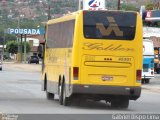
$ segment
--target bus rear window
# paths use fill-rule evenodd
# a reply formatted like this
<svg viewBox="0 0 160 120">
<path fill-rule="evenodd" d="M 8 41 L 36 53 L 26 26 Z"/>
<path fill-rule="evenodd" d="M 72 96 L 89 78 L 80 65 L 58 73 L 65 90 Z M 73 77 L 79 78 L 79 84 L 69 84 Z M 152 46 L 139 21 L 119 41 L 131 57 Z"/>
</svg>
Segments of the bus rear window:
<svg viewBox="0 0 160 120">
<path fill-rule="evenodd" d="M 83 27 L 84 37 L 90 39 L 104 39 L 121 40 L 133 40 L 135 36 L 136 26 L 136 13 L 132 12 L 128 12 L 106 11 L 84 11 L 84 15 L 83 20 L 84 24 Z"/>
</svg>

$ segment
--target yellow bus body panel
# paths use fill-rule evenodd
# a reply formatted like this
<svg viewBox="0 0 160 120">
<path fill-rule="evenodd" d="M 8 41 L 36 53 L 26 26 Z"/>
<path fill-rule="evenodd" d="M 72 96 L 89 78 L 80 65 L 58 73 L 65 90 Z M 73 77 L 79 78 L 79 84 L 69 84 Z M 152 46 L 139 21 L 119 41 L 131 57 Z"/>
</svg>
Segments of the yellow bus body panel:
<svg viewBox="0 0 160 120">
<path fill-rule="evenodd" d="M 77 66 L 80 68 L 79 79 L 78 81 L 72 81 L 72 84 L 79 84 L 96 85 L 100 85 L 121 86 L 141 86 L 141 83 L 136 82 L 136 70 L 141 70 L 142 68 L 142 22 L 141 17 L 137 12 L 137 23 L 136 32 L 134 40 L 129 41 L 117 40 L 110 40 L 104 41 L 106 40 L 100 40 L 88 39 L 86 40 L 83 35 L 83 20 L 82 22 L 83 17 L 83 13 L 81 12 L 77 21 L 77 28 L 75 28 L 75 32 L 76 36 L 75 36 L 74 40 L 76 40 L 75 44 L 73 47 L 73 62 L 73 66 Z M 102 79 L 103 75 L 104 76 L 112 77 L 112 80 L 104 81 Z M 94 48 L 89 48 L 87 47 L 95 44 L 101 44 L 103 45 L 99 47 L 94 46 Z M 119 46 L 120 45 L 122 46 L 121 50 L 112 50 Z M 113 45 L 111 49 L 106 49 L 109 45 Z M 88 49 L 93 49 L 91 50 L 86 50 Z M 74 53 L 75 50 L 76 53 Z M 109 59 L 108 61 L 106 60 Z"/>
<path fill-rule="evenodd" d="M 47 24 L 47 31 L 49 25 L 51 25 L 71 20 L 75 20 L 74 34 L 73 41 L 73 47 L 65 48 L 48 48 L 47 44 L 46 44 L 44 60 L 44 69 L 42 72 L 42 79 L 45 80 L 46 75 L 48 81 L 55 82 L 58 84 L 59 80 L 65 78 L 65 83 L 71 85 L 80 85 L 115 86 L 127 86 L 140 87 L 141 83 L 136 81 L 136 74 L 137 70 L 142 70 L 142 51 L 143 47 L 142 42 L 142 20 L 141 16 L 137 13 L 136 28 L 135 36 L 134 40 L 100 40 L 88 39 L 84 38 L 83 27 L 83 11 L 79 11 L 79 12 L 72 14 L 66 16 L 55 20 L 50 20 Z M 79 68 L 78 75 L 78 79 L 75 80 L 73 74 L 73 68 L 75 67 Z M 52 84 L 46 84 L 52 88 Z M 46 35 L 46 41 L 48 39 Z"/>
</svg>

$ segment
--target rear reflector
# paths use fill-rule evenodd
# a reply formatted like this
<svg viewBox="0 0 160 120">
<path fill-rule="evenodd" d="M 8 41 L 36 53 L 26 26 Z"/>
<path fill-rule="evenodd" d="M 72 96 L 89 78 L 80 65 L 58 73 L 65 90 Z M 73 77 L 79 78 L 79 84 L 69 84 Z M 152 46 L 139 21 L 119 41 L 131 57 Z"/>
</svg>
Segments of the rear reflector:
<svg viewBox="0 0 160 120">
<path fill-rule="evenodd" d="M 137 70 L 136 73 L 136 78 L 137 82 L 141 82 L 141 77 L 142 71 L 141 70 Z"/>
<path fill-rule="evenodd" d="M 73 67 L 73 78 L 74 80 L 78 80 L 79 68 L 77 67 Z"/>
</svg>

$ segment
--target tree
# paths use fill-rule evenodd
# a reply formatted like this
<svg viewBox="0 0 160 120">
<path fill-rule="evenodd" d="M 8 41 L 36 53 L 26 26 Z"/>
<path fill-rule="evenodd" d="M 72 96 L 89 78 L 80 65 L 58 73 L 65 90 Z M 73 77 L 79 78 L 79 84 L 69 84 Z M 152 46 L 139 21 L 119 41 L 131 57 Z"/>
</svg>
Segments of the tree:
<svg viewBox="0 0 160 120">
<path fill-rule="evenodd" d="M 26 42 L 26 53 L 30 52 L 31 49 L 29 44 L 30 43 Z M 22 51 L 24 54 L 24 46 L 25 42 L 23 42 L 22 44 L 23 48 L 22 46 Z"/>
<path fill-rule="evenodd" d="M 8 41 L 13 41 L 14 40 L 15 41 L 17 39 L 15 35 L 7 34 L 5 34 L 5 43 L 4 44 Z"/>
<path fill-rule="evenodd" d="M 134 5 L 130 4 L 121 4 L 120 8 L 121 10 L 130 11 L 137 11 L 137 9 Z"/>
<path fill-rule="evenodd" d="M 6 46 L 7 52 L 14 54 L 17 54 L 18 50 L 18 44 L 21 44 L 16 42 L 16 41 L 8 41 L 7 44 L 7 48 Z M 26 42 L 26 51 L 27 53 L 30 52 L 31 49 L 29 44 L 30 43 Z M 24 54 L 24 41 L 22 44 L 22 51 Z"/>
<path fill-rule="evenodd" d="M 8 52 L 13 54 L 17 54 L 18 50 L 18 43 L 15 41 L 8 41 L 6 47 L 6 48 Z"/>
<path fill-rule="evenodd" d="M 151 4 L 147 4 L 146 6 L 146 10 L 153 10 L 153 4 L 149 3 Z"/>
</svg>

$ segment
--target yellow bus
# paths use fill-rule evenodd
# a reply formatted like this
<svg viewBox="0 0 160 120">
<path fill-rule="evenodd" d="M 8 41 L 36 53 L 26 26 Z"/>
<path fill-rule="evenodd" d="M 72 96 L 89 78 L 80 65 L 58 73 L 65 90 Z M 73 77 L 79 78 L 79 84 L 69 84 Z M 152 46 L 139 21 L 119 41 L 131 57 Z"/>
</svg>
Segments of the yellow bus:
<svg viewBox="0 0 160 120">
<path fill-rule="evenodd" d="M 142 58 L 142 19 L 140 15 L 136 12 L 114 11 L 100 10 L 102 11 L 94 11 L 80 10 L 80 11 L 66 15 L 60 18 L 54 19 L 48 21 L 46 27 L 46 32 L 45 36 L 46 40 L 45 44 L 43 57 L 44 59 L 42 73 L 42 90 L 46 91 L 47 97 L 49 99 L 53 99 L 55 94 L 59 95 L 59 101 L 61 105 L 69 105 L 71 101 L 76 99 L 83 100 L 83 99 L 104 100 L 111 103 L 111 107 L 117 107 L 128 108 L 129 100 L 135 100 L 139 98 L 141 93 L 141 80 Z"/>
</svg>

